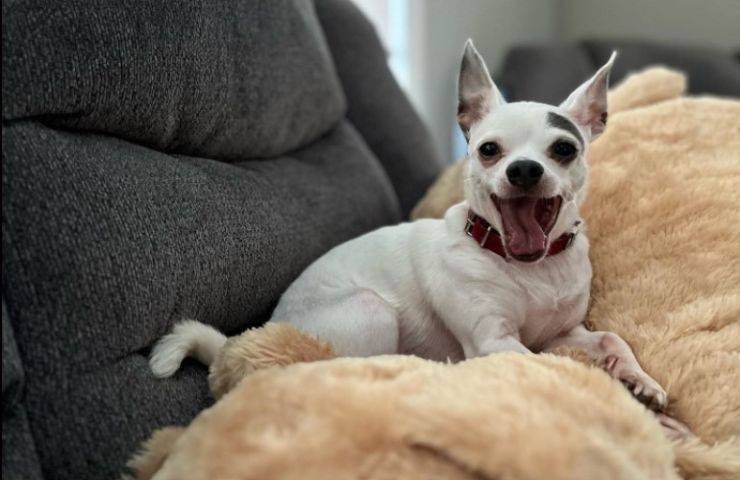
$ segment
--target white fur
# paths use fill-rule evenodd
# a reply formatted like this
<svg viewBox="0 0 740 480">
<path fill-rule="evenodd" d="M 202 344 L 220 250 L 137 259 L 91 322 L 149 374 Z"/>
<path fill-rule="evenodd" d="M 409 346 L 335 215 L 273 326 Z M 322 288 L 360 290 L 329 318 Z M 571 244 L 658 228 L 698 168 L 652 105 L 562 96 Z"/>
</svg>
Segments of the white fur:
<svg viewBox="0 0 740 480">
<path fill-rule="evenodd" d="M 544 197 L 561 196 L 564 204 L 549 238 L 553 239 L 574 228 L 586 180 L 585 145 L 581 146 L 578 157 L 566 167 L 547 157 L 548 147 L 559 138 L 578 142 L 572 134 L 546 124 L 548 111 L 573 119 L 572 113 L 563 108 L 528 102 L 505 104 L 477 51 L 469 42 L 464 52 L 459 87 L 461 125 L 469 137 L 469 165 L 465 185 L 466 201 L 449 209 L 443 220 L 425 220 L 383 228 L 334 248 L 308 268 L 283 295 L 272 317 L 331 342 L 344 355 L 362 356 L 392 353 L 414 354 L 438 360 L 469 358 L 503 350 L 526 352 L 545 349 L 549 341 L 583 322 L 588 303 L 591 274 L 587 238 L 581 233 L 566 252 L 528 264 L 503 257 L 482 248 L 463 231 L 469 208 L 486 219 L 500 232 L 504 230 L 499 212 L 491 199 L 491 193 L 503 199 L 521 194 L 507 179 L 505 171 L 510 163 L 524 157 L 541 163 L 546 169 L 535 195 Z M 492 165 L 478 155 L 479 145 L 494 140 L 505 150 L 502 158 Z M 579 126 L 582 137 L 590 139 L 590 133 L 584 124 Z M 399 333 L 387 336 L 388 329 Z"/>
<path fill-rule="evenodd" d="M 526 347 L 540 349 L 551 338 L 583 321 L 587 307 L 591 270 L 587 255 L 588 243 L 585 236 L 579 236 L 573 246 L 561 254 L 533 264 L 509 261 L 481 247 L 463 232 L 468 206 L 464 203 L 451 207 L 443 220 L 424 220 L 383 228 L 336 247 L 308 268 L 283 295 L 272 317 L 275 321 L 287 321 L 300 329 L 330 341 L 343 355 L 362 356 L 395 353 L 410 353 L 437 360 L 470 358 L 504 349 L 527 351 Z M 383 312 L 383 333 L 391 328 L 399 335 L 373 335 L 379 310 Z M 376 294 L 377 300 L 367 297 L 367 291 Z M 387 312 L 392 312 L 393 323 L 387 321 Z"/>
<path fill-rule="evenodd" d="M 176 325 L 171 333 L 163 337 L 155 346 L 151 353 L 150 360 L 150 367 L 155 376 L 162 378 L 168 377 L 174 374 L 180 366 L 182 361 L 189 356 L 193 356 L 206 365 L 210 365 L 218 352 L 228 338 L 212 327 L 193 320 L 185 320 Z"/>
<path fill-rule="evenodd" d="M 463 57 L 459 89 L 461 107 L 457 116 L 469 140 L 466 201 L 450 208 L 443 219 L 420 221 L 382 228 L 335 247 L 307 268 L 282 296 L 270 321 L 287 322 L 330 343 L 344 356 L 364 356 L 401 353 L 418 355 L 430 359 L 455 361 L 502 351 L 545 351 L 563 345 L 579 345 L 618 377 L 664 406 L 666 393 L 641 370 L 628 346 L 616 335 L 585 331 L 583 324 L 587 309 L 591 277 L 587 238 L 582 231 L 566 251 L 528 263 L 500 256 L 480 247 L 463 229 L 470 208 L 502 233 L 502 218 L 490 195 L 506 198 L 524 195 L 506 179 L 506 167 L 522 157 L 542 164 L 545 172 L 535 191 L 525 195 L 544 197 L 561 196 L 564 202 L 547 242 L 574 228 L 585 195 L 587 171 L 585 159 L 589 141 L 601 132 L 606 104 L 606 87 L 612 59 L 559 107 L 529 102 L 506 104 L 490 77 L 481 57 L 469 41 Z M 156 347 L 151 366 L 159 376 L 169 376 L 192 349 L 208 365 L 224 338 L 190 324 L 179 326 Z M 557 139 L 580 143 L 574 134 L 552 126 L 546 119 L 552 111 L 575 122 L 583 140 L 576 158 L 566 165 L 549 158 L 548 149 Z M 489 140 L 501 144 L 504 153 L 495 163 L 479 157 L 478 147 Z"/>
</svg>

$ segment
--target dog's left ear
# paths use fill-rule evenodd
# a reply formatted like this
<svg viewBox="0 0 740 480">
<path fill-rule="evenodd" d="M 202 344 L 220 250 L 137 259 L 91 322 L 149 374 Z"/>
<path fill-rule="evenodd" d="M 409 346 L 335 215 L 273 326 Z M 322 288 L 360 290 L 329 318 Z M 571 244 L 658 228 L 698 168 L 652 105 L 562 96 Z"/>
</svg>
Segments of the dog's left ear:
<svg viewBox="0 0 740 480">
<path fill-rule="evenodd" d="M 472 40 L 468 39 L 465 45 L 459 73 L 458 86 L 458 102 L 457 117 L 459 125 L 466 138 L 469 138 L 469 132 L 473 125 L 479 121 L 489 112 L 498 105 L 506 103 L 493 81 L 483 59 L 474 46 Z"/>
<path fill-rule="evenodd" d="M 570 94 L 570 96 L 559 106 L 565 110 L 583 127 L 590 132 L 591 140 L 597 138 L 605 129 L 608 115 L 607 102 L 607 94 L 609 83 L 609 75 L 616 56 L 616 50 L 610 57 L 606 64 L 600 68 L 592 78 L 585 82 Z"/>
</svg>

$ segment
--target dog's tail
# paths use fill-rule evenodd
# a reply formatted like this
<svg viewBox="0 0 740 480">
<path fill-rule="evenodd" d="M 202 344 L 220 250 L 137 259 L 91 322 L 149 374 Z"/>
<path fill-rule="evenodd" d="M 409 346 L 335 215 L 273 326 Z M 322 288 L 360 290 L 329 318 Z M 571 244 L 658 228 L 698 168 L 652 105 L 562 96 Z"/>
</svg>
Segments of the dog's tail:
<svg viewBox="0 0 740 480">
<path fill-rule="evenodd" d="M 170 377 L 176 372 L 185 358 L 191 356 L 208 366 L 213 362 L 217 354 L 226 342 L 227 337 L 212 327 L 193 320 L 186 320 L 175 325 L 172 332 L 160 339 L 151 352 L 149 363 L 151 369 L 155 376 L 162 378 Z"/>
</svg>

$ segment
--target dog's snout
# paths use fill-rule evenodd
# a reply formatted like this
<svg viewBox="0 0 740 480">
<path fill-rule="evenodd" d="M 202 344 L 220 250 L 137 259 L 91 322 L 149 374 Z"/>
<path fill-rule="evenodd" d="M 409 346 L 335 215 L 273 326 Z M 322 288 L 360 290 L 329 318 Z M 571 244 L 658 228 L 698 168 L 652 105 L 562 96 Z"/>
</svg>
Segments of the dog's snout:
<svg viewBox="0 0 740 480">
<path fill-rule="evenodd" d="M 540 180 L 544 172 L 543 166 L 538 162 L 531 160 L 516 160 L 509 165 L 506 170 L 506 174 L 509 181 L 512 185 L 528 190 L 535 186 Z"/>
</svg>

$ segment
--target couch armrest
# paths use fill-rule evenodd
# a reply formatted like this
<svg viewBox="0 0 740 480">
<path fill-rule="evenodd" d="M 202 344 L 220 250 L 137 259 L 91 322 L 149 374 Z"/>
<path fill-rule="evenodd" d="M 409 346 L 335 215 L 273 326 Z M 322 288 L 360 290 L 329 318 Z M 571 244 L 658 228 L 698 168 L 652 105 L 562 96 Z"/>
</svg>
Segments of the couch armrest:
<svg viewBox="0 0 740 480">
<path fill-rule="evenodd" d="M 408 217 L 410 211 L 439 173 L 442 164 L 435 150 L 429 133 L 390 72 L 384 50 L 374 28 L 354 4 L 345 0 L 315 0 L 316 9 L 331 51 L 348 103 L 347 117 L 364 138 L 370 148 L 381 162 L 395 189 L 404 217 Z"/>
</svg>

